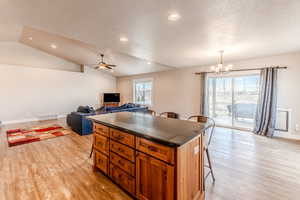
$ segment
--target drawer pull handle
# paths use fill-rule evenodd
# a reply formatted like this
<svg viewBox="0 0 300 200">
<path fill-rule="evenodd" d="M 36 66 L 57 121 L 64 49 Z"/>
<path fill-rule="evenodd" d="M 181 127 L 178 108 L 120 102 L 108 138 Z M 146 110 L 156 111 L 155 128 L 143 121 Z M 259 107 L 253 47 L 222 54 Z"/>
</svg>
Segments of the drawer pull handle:
<svg viewBox="0 0 300 200">
<path fill-rule="evenodd" d="M 148 146 L 148 148 L 149 150 L 154 152 L 158 152 L 158 148 L 157 148 L 153 146 Z"/>
<path fill-rule="evenodd" d="M 119 135 L 114 139 L 119 140 L 123 140 L 124 138 L 124 136 Z"/>
<path fill-rule="evenodd" d="M 120 160 L 117 162 L 121 165 L 123 165 L 123 162 Z"/>
</svg>

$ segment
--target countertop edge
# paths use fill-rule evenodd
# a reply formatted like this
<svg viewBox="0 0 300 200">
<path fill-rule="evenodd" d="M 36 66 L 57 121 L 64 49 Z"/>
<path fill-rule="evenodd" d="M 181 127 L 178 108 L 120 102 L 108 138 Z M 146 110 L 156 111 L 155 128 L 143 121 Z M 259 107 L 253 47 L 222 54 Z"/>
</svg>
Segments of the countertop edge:
<svg viewBox="0 0 300 200">
<path fill-rule="evenodd" d="M 112 128 L 129 133 L 129 134 L 133 134 L 133 135 L 147 139 L 160 144 L 163 145 L 175 148 L 178 147 L 180 147 L 188 143 L 192 140 L 197 137 L 201 134 L 203 134 L 204 131 L 209 128 L 209 126 L 205 127 L 205 128 L 198 131 L 198 134 L 188 138 L 188 139 L 185 143 L 181 144 L 170 142 L 149 136 L 142 133 L 141 133 L 131 130 L 118 126 L 112 125 L 112 124 L 97 120 L 92 118 L 87 118 L 89 119 L 96 123 L 98 123 L 109 127 Z"/>
</svg>

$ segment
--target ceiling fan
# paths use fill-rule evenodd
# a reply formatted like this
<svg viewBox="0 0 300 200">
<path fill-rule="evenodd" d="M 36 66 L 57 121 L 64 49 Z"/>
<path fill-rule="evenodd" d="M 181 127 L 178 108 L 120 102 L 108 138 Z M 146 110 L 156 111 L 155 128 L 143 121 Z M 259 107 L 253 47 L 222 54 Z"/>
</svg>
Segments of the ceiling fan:
<svg viewBox="0 0 300 200">
<path fill-rule="evenodd" d="M 92 65 L 96 67 L 93 68 L 98 69 L 107 69 L 112 70 L 115 66 L 116 68 L 116 65 L 110 64 L 108 64 L 103 61 L 104 59 L 104 54 L 100 54 L 101 58 L 101 61 L 96 64 L 94 64 Z"/>
</svg>

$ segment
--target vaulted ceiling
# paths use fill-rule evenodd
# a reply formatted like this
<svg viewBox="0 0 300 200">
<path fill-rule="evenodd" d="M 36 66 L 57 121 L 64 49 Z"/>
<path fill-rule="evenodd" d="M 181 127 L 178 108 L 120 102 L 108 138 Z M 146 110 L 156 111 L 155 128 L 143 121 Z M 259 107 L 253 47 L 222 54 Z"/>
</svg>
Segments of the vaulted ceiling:
<svg viewBox="0 0 300 200">
<path fill-rule="evenodd" d="M 113 60 L 119 65 L 115 72 L 119 75 L 124 75 L 172 69 L 174 67 L 180 67 L 197 66 L 214 63 L 217 59 L 217 50 L 225 49 L 225 59 L 229 61 L 296 51 L 300 50 L 300 28 L 299 24 L 300 12 L 300 0 L 294 0 L 191 0 L 187 1 L 181 0 L 93 0 L 86 1 L 76 0 L 0 0 L 0 11 L 1 15 L 0 22 L 0 41 L 18 41 L 24 27 L 29 27 L 52 34 L 67 38 L 73 41 L 78 41 L 95 47 L 95 51 L 110 51 L 115 55 Z M 175 22 L 167 20 L 167 14 L 174 8 L 181 15 L 181 19 Z M 119 38 L 124 35 L 130 40 L 126 43 L 120 43 Z M 147 61 L 151 61 L 152 65 L 147 65 Z M 41 42 L 50 43 L 46 40 Z"/>
</svg>

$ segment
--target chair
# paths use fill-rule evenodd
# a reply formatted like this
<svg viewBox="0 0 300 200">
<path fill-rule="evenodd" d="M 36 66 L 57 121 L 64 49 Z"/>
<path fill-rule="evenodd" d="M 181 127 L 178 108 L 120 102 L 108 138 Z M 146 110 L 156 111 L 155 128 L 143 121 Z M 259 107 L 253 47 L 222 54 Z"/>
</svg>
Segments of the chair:
<svg viewBox="0 0 300 200">
<path fill-rule="evenodd" d="M 169 118 L 178 119 L 178 114 L 173 112 L 164 112 L 160 114 L 160 117 Z"/>
<path fill-rule="evenodd" d="M 215 182 L 215 177 L 213 171 L 212 165 L 209 152 L 209 146 L 211 142 L 212 137 L 214 132 L 215 127 L 215 123 L 213 119 L 208 117 L 199 115 L 195 115 L 188 118 L 189 121 L 195 121 L 201 123 L 209 123 L 210 130 L 206 130 L 204 133 L 204 136 L 206 136 L 208 140 L 206 140 L 204 148 L 206 153 L 208 163 L 208 167 L 206 164 L 205 167 L 209 168 L 209 171 L 205 177 L 205 180 L 211 174 L 213 182 Z M 207 135 L 208 134 L 210 135 Z"/>
</svg>

